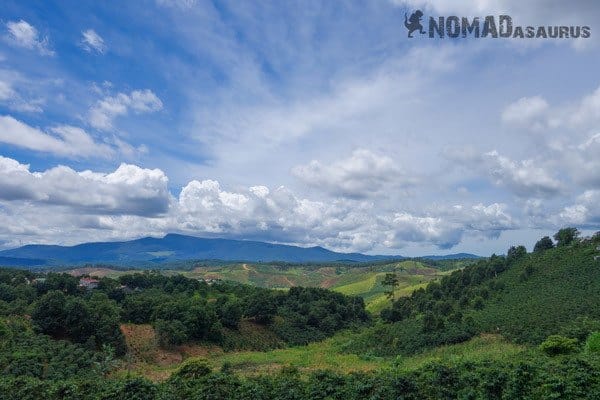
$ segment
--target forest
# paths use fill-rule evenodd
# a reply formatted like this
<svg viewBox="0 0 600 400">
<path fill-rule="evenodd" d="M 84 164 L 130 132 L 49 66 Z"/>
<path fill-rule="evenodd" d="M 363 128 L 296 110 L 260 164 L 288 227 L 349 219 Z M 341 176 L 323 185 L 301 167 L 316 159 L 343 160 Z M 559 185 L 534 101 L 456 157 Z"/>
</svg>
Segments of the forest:
<svg viewBox="0 0 600 400">
<path fill-rule="evenodd" d="M 388 304 L 379 314 L 367 312 L 363 298 L 314 287 L 293 287 L 288 290 L 267 289 L 231 281 L 204 281 L 162 271 L 146 271 L 96 279 L 76 277 L 68 274 L 0 268 L 0 399 L 420 399 L 580 399 L 600 399 L 600 233 L 583 238 L 575 228 L 563 228 L 552 237 L 541 238 L 530 253 L 524 246 L 512 246 L 505 255 L 495 255 L 463 264 L 405 295 L 396 297 L 391 289 Z M 125 367 L 133 356 L 123 326 L 149 326 L 155 334 L 156 347 L 167 350 L 186 347 L 219 349 L 227 361 L 218 363 L 210 354 L 187 357 L 168 371 L 163 380 Z M 333 354 L 377 366 L 344 372 L 348 366 L 304 367 L 291 361 L 281 363 L 269 373 L 244 370 L 243 358 L 308 352 L 315 344 L 320 351 Z M 250 338 L 243 329 L 249 325 L 264 335 Z M 437 263 L 438 268 L 448 270 L 448 263 Z M 383 281 L 394 286 L 392 278 Z"/>
</svg>

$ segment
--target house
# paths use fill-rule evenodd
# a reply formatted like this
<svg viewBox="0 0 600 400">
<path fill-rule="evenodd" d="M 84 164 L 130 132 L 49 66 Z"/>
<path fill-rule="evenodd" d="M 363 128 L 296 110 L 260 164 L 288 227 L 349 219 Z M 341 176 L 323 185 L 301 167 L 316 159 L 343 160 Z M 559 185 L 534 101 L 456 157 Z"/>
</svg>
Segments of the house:
<svg viewBox="0 0 600 400">
<path fill-rule="evenodd" d="M 36 278 L 34 279 L 30 282 L 34 285 L 40 284 L 44 284 L 46 280 L 46 278 Z"/>
<path fill-rule="evenodd" d="M 85 277 L 81 277 L 79 281 L 79 286 L 89 290 L 97 288 L 99 284 L 99 280 L 94 278 Z"/>
<path fill-rule="evenodd" d="M 221 282 L 221 279 L 215 278 L 198 278 L 198 281 L 203 282 L 209 285 L 213 285 L 213 284 Z"/>
</svg>

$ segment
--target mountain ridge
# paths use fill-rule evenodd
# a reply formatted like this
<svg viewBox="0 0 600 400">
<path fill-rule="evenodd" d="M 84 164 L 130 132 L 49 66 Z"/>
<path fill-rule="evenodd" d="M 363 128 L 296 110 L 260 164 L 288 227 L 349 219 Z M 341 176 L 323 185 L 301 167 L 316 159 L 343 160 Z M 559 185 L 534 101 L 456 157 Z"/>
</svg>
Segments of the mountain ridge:
<svg viewBox="0 0 600 400">
<path fill-rule="evenodd" d="M 89 263 L 110 263 L 120 265 L 142 263 L 155 263 L 190 260 L 209 260 L 263 262 L 295 262 L 299 263 L 318 262 L 365 262 L 408 258 L 398 255 L 368 255 L 360 253 L 345 253 L 332 251 L 319 246 L 305 247 L 257 241 L 216 238 L 205 238 L 173 233 L 169 233 L 160 238 L 150 236 L 126 241 L 100 242 L 89 242 L 68 246 L 37 244 L 30 244 L 0 252 L 0 260 L 14 261 L 13 265 L 47 265 L 77 265 Z M 426 256 L 421 258 L 441 259 L 458 257 L 458 255 Z M 478 257 L 471 254 L 461 253 L 462 258 L 471 258 Z"/>
</svg>

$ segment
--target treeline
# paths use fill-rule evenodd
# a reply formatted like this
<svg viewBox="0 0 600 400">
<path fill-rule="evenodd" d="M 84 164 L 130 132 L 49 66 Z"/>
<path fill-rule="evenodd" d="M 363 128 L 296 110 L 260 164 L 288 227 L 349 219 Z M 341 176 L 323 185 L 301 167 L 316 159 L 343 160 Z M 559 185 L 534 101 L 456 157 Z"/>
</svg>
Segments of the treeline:
<svg viewBox="0 0 600 400">
<path fill-rule="evenodd" d="M 227 330 L 237 330 L 242 319 L 247 319 L 270 328 L 286 344 L 302 344 L 323 339 L 342 329 L 370 321 L 362 298 L 346 296 L 323 289 L 313 288 L 293 288 L 286 292 L 258 288 L 235 283 L 218 281 L 209 283 L 187 278 L 181 275 L 165 276 L 153 271 L 124 275 L 116 279 L 103 277 L 92 290 L 81 287 L 79 278 L 66 274 L 50 273 L 43 276 L 20 270 L 0 270 L 0 315 L 29 315 L 35 332 L 81 344 L 90 349 L 101 349 L 103 345 L 110 345 L 119 356 L 126 353 L 125 340 L 119 328 L 120 323 L 150 324 L 154 325 L 160 345 L 167 347 L 192 341 L 224 344 L 223 338 Z M 227 342 L 227 346 L 235 347 L 235 343 Z"/>
</svg>

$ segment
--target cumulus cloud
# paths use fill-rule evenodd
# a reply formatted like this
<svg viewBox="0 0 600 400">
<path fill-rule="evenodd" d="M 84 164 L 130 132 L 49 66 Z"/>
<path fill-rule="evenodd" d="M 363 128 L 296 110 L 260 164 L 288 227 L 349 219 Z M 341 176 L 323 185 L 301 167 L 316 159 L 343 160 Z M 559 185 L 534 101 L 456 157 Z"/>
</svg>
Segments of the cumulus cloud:
<svg viewBox="0 0 600 400">
<path fill-rule="evenodd" d="M 384 189 L 395 189 L 399 186 L 406 186 L 414 183 L 414 179 L 407 176 L 392 158 L 385 155 L 378 154 L 366 149 L 356 149 L 349 158 L 343 159 L 328 165 L 315 160 L 306 165 L 296 166 L 291 172 L 307 185 L 329 193 L 334 196 L 341 196 L 353 198 L 365 198 L 376 194 Z"/>
<path fill-rule="evenodd" d="M 0 199 L 10 201 L 20 200 L 35 202 L 45 205 L 64 206 L 78 213 L 154 216 L 166 213 L 169 207 L 171 196 L 167 189 L 168 179 L 161 170 L 144 169 L 134 165 L 122 164 L 113 172 L 108 174 L 93 172 L 88 170 L 79 172 L 65 166 L 59 166 L 40 172 L 31 172 L 28 165 L 21 164 L 15 160 L 0 156 Z"/>
<path fill-rule="evenodd" d="M 89 52 L 96 52 L 103 55 L 107 48 L 102 37 L 96 33 L 93 29 L 89 29 L 82 32 L 81 46 L 85 50 Z"/>
<path fill-rule="evenodd" d="M 29 49 L 36 50 L 43 55 L 54 55 L 54 51 L 49 48 L 49 41 L 47 37 L 41 38 L 36 28 L 23 20 L 18 21 L 10 21 L 6 23 L 7 31 L 6 39 L 13 45 Z"/>
<path fill-rule="evenodd" d="M 31 126 L 10 116 L 0 116 L 0 142 L 27 149 L 42 152 L 50 153 L 71 158 L 108 157 L 112 156 L 115 152 L 108 145 L 96 142 L 89 134 L 82 129 L 76 127 L 65 125 L 54 127 L 50 129 L 50 133 L 45 132 L 37 128 Z"/>
<path fill-rule="evenodd" d="M 457 205 L 452 207 L 442 207 L 437 209 L 435 213 L 431 213 L 424 215 L 417 215 L 405 212 L 395 213 L 393 218 L 389 224 L 391 230 L 386 240 L 386 245 L 390 247 L 401 247 L 408 242 L 427 242 L 432 243 L 442 249 L 451 248 L 460 243 L 465 233 L 477 233 L 490 238 L 497 238 L 502 231 L 515 229 L 518 225 L 508 213 L 506 204 L 494 203 L 486 206 L 480 203 L 472 206 Z"/>
<path fill-rule="evenodd" d="M 150 89 L 136 90 L 129 93 L 119 93 L 114 96 L 108 96 L 98 101 L 89 111 L 89 122 L 93 127 L 103 130 L 108 130 L 112 129 L 114 119 L 119 116 L 127 115 L 130 110 L 136 113 L 149 113 L 158 111 L 163 108 L 163 103 Z"/>
<path fill-rule="evenodd" d="M 600 204 L 600 190 L 593 189 L 595 190 L 586 190 L 585 192 L 578 196 L 574 204 L 564 207 L 558 214 L 553 216 L 552 218 L 557 225 L 573 225 L 596 228 L 600 225 L 600 209 L 597 204 Z"/>
<path fill-rule="evenodd" d="M 298 195 L 282 186 L 273 189 L 265 186 L 253 186 L 232 191 L 223 189 L 218 181 L 208 179 L 200 181 L 193 180 L 183 187 L 177 199 L 168 191 L 168 177 L 159 169 L 147 169 L 124 163 L 111 173 L 76 171 L 66 166 L 58 166 L 41 172 L 32 172 L 29 166 L 10 158 L 0 157 L 0 220 L 7 223 L 6 227 L 0 226 L 0 237 L 9 236 L 17 230 L 16 221 L 35 221 L 35 217 L 46 214 L 50 217 L 32 225 L 30 232 L 21 234 L 33 237 L 47 235 L 50 230 L 59 230 L 68 225 L 70 232 L 84 232 L 81 237 L 100 239 L 116 237 L 133 237 L 151 232 L 161 234 L 174 231 L 194 234 L 256 239 L 305 245 L 320 245 L 343 251 L 367 251 L 382 245 L 398 249 L 410 243 L 427 243 L 443 248 L 449 248 L 459 243 L 465 233 L 493 237 L 500 231 L 513 228 L 514 223 L 502 204 L 462 206 L 435 208 L 425 214 L 403 210 L 386 212 L 376 209 L 371 202 L 339 199 L 328 201 L 312 200 Z M 38 228 L 43 233 L 35 233 Z"/>
<path fill-rule="evenodd" d="M 496 151 L 492 151 L 484 154 L 483 159 L 489 169 L 488 170 L 495 183 L 499 185 L 505 186 L 518 196 L 527 197 L 549 197 L 557 194 L 562 190 L 562 185 L 560 181 L 552 177 L 548 171 L 542 167 L 536 166 L 533 160 L 525 160 L 517 162 L 501 155 Z"/>
</svg>

